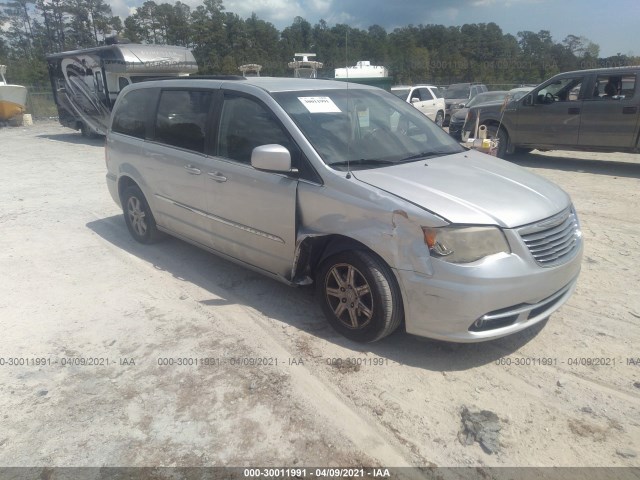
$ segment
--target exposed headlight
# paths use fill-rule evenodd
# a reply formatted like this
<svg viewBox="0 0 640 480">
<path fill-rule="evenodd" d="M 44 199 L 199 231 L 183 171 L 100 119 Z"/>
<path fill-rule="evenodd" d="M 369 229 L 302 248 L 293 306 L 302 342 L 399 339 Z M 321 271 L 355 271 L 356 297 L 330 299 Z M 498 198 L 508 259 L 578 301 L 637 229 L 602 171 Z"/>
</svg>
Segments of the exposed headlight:
<svg viewBox="0 0 640 480">
<path fill-rule="evenodd" d="M 442 227 L 438 228 L 422 227 L 425 242 L 432 256 L 451 263 L 469 263 L 497 253 L 510 253 L 510 248 L 502 231 L 496 227 Z"/>
</svg>

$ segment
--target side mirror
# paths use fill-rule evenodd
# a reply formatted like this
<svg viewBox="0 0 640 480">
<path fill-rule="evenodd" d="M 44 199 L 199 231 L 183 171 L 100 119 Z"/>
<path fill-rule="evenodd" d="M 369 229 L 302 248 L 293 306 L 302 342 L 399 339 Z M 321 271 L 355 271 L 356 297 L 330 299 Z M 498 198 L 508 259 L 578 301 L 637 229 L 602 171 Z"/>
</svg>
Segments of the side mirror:
<svg viewBox="0 0 640 480">
<path fill-rule="evenodd" d="M 421 100 L 417 97 L 412 97 L 410 101 L 412 103 L 416 103 L 420 101 Z"/>
<path fill-rule="evenodd" d="M 522 104 L 525 106 L 532 106 L 533 104 L 533 96 L 534 95 L 530 94 L 524 97 Z"/>
<path fill-rule="evenodd" d="M 276 172 L 282 172 L 286 173 L 291 171 L 291 156 L 289 150 L 282 146 L 277 144 L 268 144 L 253 148 L 251 159 L 251 164 L 255 169 Z"/>
</svg>

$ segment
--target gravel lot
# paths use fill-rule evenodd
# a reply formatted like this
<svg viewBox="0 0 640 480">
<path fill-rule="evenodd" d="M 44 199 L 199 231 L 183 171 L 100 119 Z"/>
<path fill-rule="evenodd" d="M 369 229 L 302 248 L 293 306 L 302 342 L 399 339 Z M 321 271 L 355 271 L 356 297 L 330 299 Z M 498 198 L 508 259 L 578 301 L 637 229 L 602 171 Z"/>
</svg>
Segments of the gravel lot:
<svg viewBox="0 0 640 480">
<path fill-rule="evenodd" d="M 0 430 L 0 466 L 379 466 L 640 466 L 640 155 L 555 152 L 526 154 L 512 160 L 558 183 L 573 197 L 587 242 L 582 273 L 575 296 L 540 328 L 486 344 L 454 345 L 397 333 L 373 345 L 354 344 L 332 332 L 308 288 L 292 289 L 172 238 L 152 246 L 139 245 L 130 238 L 121 213 L 106 191 L 103 140 L 86 140 L 73 131 L 48 122 L 26 127 L 0 129 L 0 328 L 0 407 L 3 417 Z M 471 412 L 491 411 L 498 444 L 493 454 L 462 432 L 463 406 Z"/>
</svg>

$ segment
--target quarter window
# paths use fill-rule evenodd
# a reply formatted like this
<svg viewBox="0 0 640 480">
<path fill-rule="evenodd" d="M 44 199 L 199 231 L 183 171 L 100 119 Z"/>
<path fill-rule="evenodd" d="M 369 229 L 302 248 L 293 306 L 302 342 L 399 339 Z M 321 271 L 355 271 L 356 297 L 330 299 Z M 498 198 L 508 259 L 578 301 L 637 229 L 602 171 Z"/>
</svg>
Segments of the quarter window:
<svg viewBox="0 0 640 480">
<path fill-rule="evenodd" d="M 131 91 L 123 98 L 114 114 L 112 126 L 112 131 L 139 138 L 144 139 L 146 131 L 146 119 L 150 108 L 155 97 L 155 91 L 151 89 L 140 89 Z"/>
<path fill-rule="evenodd" d="M 186 90 L 168 90 L 161 93 L 155 124 L 155 140 L 161 143 L 194 151 L 200 153 L 204 153 L 205 143 L 206 122 L 212 99 L 212 92 L 208 91 Z"/>
</svg>

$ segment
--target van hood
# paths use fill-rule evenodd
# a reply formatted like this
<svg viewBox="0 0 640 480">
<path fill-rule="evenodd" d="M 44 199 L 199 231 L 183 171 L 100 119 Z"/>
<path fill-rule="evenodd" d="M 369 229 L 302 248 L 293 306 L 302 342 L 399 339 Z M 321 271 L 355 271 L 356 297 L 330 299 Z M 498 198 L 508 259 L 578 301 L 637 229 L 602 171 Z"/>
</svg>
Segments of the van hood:
<svg viewBox="0 0 640 480">
<path fill-rule="evenodd" d="M 496 225 L 506 228 L 513 228 L 539 221 L 560 212 L 571 204 L 569 196 L 557 185 L 516 165 L 470 149 L 465 152 L 382 168 L 352 171 L 352 175 L 360 181 L 402 198 L 455 224 Z"/>
</svg>

